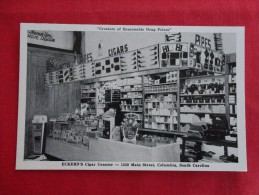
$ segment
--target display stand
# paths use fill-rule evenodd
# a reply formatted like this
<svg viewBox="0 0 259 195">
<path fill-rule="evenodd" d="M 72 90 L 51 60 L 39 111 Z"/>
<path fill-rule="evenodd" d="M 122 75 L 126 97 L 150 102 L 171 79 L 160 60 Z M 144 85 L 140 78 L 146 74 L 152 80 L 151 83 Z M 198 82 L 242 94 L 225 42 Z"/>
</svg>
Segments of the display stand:
<svg viewBox="0 0 259 195">
<path fill-rule="evenodd" d="M 34 154 L 26 158 L 30 159 L 31 158 L 36 161 L 41 161 L 46 159 L 46 156 L 42 153 L 44 153 L 43 148 L 44 140 L 45 126 L 47 122 L 47 116 L 43 115 L 35 115 L 33 118 L 32 122 L 32 126 L 33 148 L 33 152 Z"/>
</svg>

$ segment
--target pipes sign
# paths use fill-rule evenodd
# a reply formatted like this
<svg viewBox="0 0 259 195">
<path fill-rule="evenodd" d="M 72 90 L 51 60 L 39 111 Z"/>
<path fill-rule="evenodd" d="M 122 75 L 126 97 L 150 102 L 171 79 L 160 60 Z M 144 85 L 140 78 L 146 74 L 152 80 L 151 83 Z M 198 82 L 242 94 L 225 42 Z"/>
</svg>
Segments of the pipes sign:
<svg viewBox="0 0 259 195">
<path fill-rule="evenodd" d="M 202 47 L 211 49 L 211 40 L 197 34 L 195 36 L 195 44 Z"/>
</svg>

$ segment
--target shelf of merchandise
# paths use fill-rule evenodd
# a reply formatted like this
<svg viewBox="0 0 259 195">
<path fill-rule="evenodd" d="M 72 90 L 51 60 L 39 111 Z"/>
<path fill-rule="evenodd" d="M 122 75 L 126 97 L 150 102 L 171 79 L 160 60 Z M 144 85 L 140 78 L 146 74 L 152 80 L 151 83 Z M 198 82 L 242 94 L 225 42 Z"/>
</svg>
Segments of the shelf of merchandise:
<svg viewBox="0 0 259 195">
<path fill-rule="evenodd" d="M 143 83 L 143 92 L 144 112 L 143 121 L 144 127 L 141 131 L 149 133 L 161 133 L 166 134 L 170 132 L 178 132 L 179 130 L 179 102 L 179 82 L 170 82 L 166 83 L 152 84 Z M 146 99 L 146 96 L 156 95 L 160 95 L 158 94 L 164 95 L 173 94 L 171 95 L 176 95 L 176 100 L 174 103 L 171 99 L 171 101 L 168 101 L 164 100 L 163 103 L 171 103 L 173 107 L 173 105 L 175 105 L 169 115 L 168 114 L 164 114 L 164 115 L 160 113 L 158 114 L 154 114 L 146 113 L 151 110 L 156 109 L 161 109 L 159 108 L 148 108 L 146 107 L 147 103 L 155 103 L 160 105 L 161 101 L 156 101 L 148 99 Z M 156 124 L 163 124 L 169 126 L 162 130 L 159 128 L 154 128 L 146 127 L 145 125 L 147 121 L 145 120 L 147 115 L 147 120 L 151 120 L 148 118 L 153 118 L 153 116 L 158 117 L 165 117 L 164 118 L 169 117 L 165 120 L 167 120 L 173 119 L 170 121 L 155 121 Z M 163 86 L 166 85 L 176 85 L 176 89 L 175 90 L 165 91 L 159 91 L 159 90 L 152 92 L 148 91 L 148 92 L 145 91 L 145 87 L 150 87 L 154 86 L 155 87 L 159 86 Z M 179 71 L 178 69 L 177 74 L 178 76 L 177 81 L 179 81 Z M 173 115 L 173 110 L 175 110 L 177 115 Z M 177 120 L 173 120 L 174 118 L 175 116 Z"/>
<path fill-rule="evenodd" d="M 91 115 L 96 116 L 96 107 L 97 109 L 96 102 L 96 91 L 94 83 L 91 83 L 87 84 L 81 84 L 81 106 L 85 103 L 89 104 L 93 107 L 90 112 L 87 112 L 87 115 Z M 89 97 L 86 97 L 87 96 Z"/>
<path fill-rule="evenodd" d="M 121 89 L 120 92 L 121 96 L 120 97 L 121 105 L 120 105 L 122 110 L 120 111 L 123 113 L 134 113 L 140 115 L 138 119 L 136 119 L 140 125 L 140 127 L 142 127 L 143 121 L 143 89 L 142 76 L 141 78 L 141 82 L 135 82 L 128 84 L 120 84 L 119 86 L 123 88 L 126 87 L 128 88 L 126 89 Z M 140 94 L 142 95 L 140 96 L 135 96 L 129 95 L 128 94 L 132 92 L 133 94 L 134 92 Z M 131 77 L 127 77 L 123 79 L 129 79 L 133 77 Z M 123 97 L 124 95 L 128 95 L 127 96 L 128 97 Z M 138 103 L 134 103 L 134 101 L 138 101 Z M 126 101 L 126 105 L 125 103 L 122 103 Z M 139 87 L 136 87 L 137 86 Z M 128 89 L 129 88 L 131 89 Z M 130 96 L 132 97 L 129 97 Z M 126 108 L 128 109 L 125 109 Z"/>
<path fill-rule="evenodd" d="M 223 74 L 211 74 L 209 75 L 204 75 L 189 77 L 184 77 L 180 78 L 180 85 L 187 80 L 207 79 L 214 78 L 225 78 L 225 92 L 227 91 L 226 86 L 226 82 L 225 75 Z M 182 97 L 224 97 L 226 98 L 226 93 L 216 93 L 202 94 L 187 94 L 181 93 L 180 95 L 180 99 Z M 180 110 L 180 115 L 182 114 L 189 115 L 187 114 L 194 115 L 202 115 L 206 114 L 213 115 L 219 115 L 223 116 L 227 114 L 226 110 L 225 108 L 225 113 L 220 112 L 220 113 L 209 112 L 193 111 L 181 111 L 181 107 Z M 180 107 L 184 105 L 185 105 L 196 106 L 194 105 L 200 106 L 204 105 L 204 106 L 208 105 L 209 106 L 225 105 L 226 108 L 226 102 L 228 100 L 224 100 L 226 101 L 224 103 L 216 103 L 218 102 L 212 103 L 197 103 L 186 103 L 180 102 Z M 191 122 L 184 122 L 180 121 L 180 124 L 184 124 L 183 125 L 187 124 L 191 124 Z"/>
</svg>

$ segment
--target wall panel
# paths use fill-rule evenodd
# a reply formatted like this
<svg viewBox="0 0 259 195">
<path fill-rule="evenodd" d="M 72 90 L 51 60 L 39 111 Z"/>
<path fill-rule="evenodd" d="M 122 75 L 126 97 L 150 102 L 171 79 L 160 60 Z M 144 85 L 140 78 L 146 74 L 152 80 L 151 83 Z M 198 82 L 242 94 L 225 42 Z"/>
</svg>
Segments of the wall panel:
<svg viewBox="0 0 259 195">
<path fill-rule="evenodd" d="M 81 83 L 77 82 L 62 84 L 50 87 L 45 87 L 44 82 L 44 74 L 46 71 L 46 61 L 51 57 L 56 57 L 60 63 L 68 62 L 72 62 L 74 59 L 74 55 L 71 53 L 67 53 L 59 51 L 43 49 L 39 48 L 32 47 L 28 47 L 27 60 L 27 77 L 26 110 L 26 123 L 25 127 L 26 131 L 25 144 L 25 155 L 29 154 L 32 150 L 31 135 L 31 122 L 34 115 L 41 114 L 47 115 L 49 117 L 56 117 L 58 113 L 63 112 L 73 112 L 75 109 L 80 107 L 80 84 Z"/>
</svg>

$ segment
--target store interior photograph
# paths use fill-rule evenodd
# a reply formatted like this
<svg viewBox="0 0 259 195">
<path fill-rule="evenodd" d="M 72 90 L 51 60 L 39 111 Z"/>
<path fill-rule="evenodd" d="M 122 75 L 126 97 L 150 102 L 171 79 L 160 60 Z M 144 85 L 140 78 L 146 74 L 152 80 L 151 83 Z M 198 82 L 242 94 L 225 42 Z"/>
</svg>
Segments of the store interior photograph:
<svg viewBox="0 0 259 195">
<path fill-rule="evenodd" d="M 238 163 L 238 144 L 236 80 L 236 39 L 235 34 L 227 33 L 151 32 L 65 31 L 47 31 L 30 30 L 27 37 L 27 74 L 25 135 L 24 160 L 34 160 L 44 154 L 46 161 L 93 161 L 128 162 L 175 162 Z"/>
</svg>

